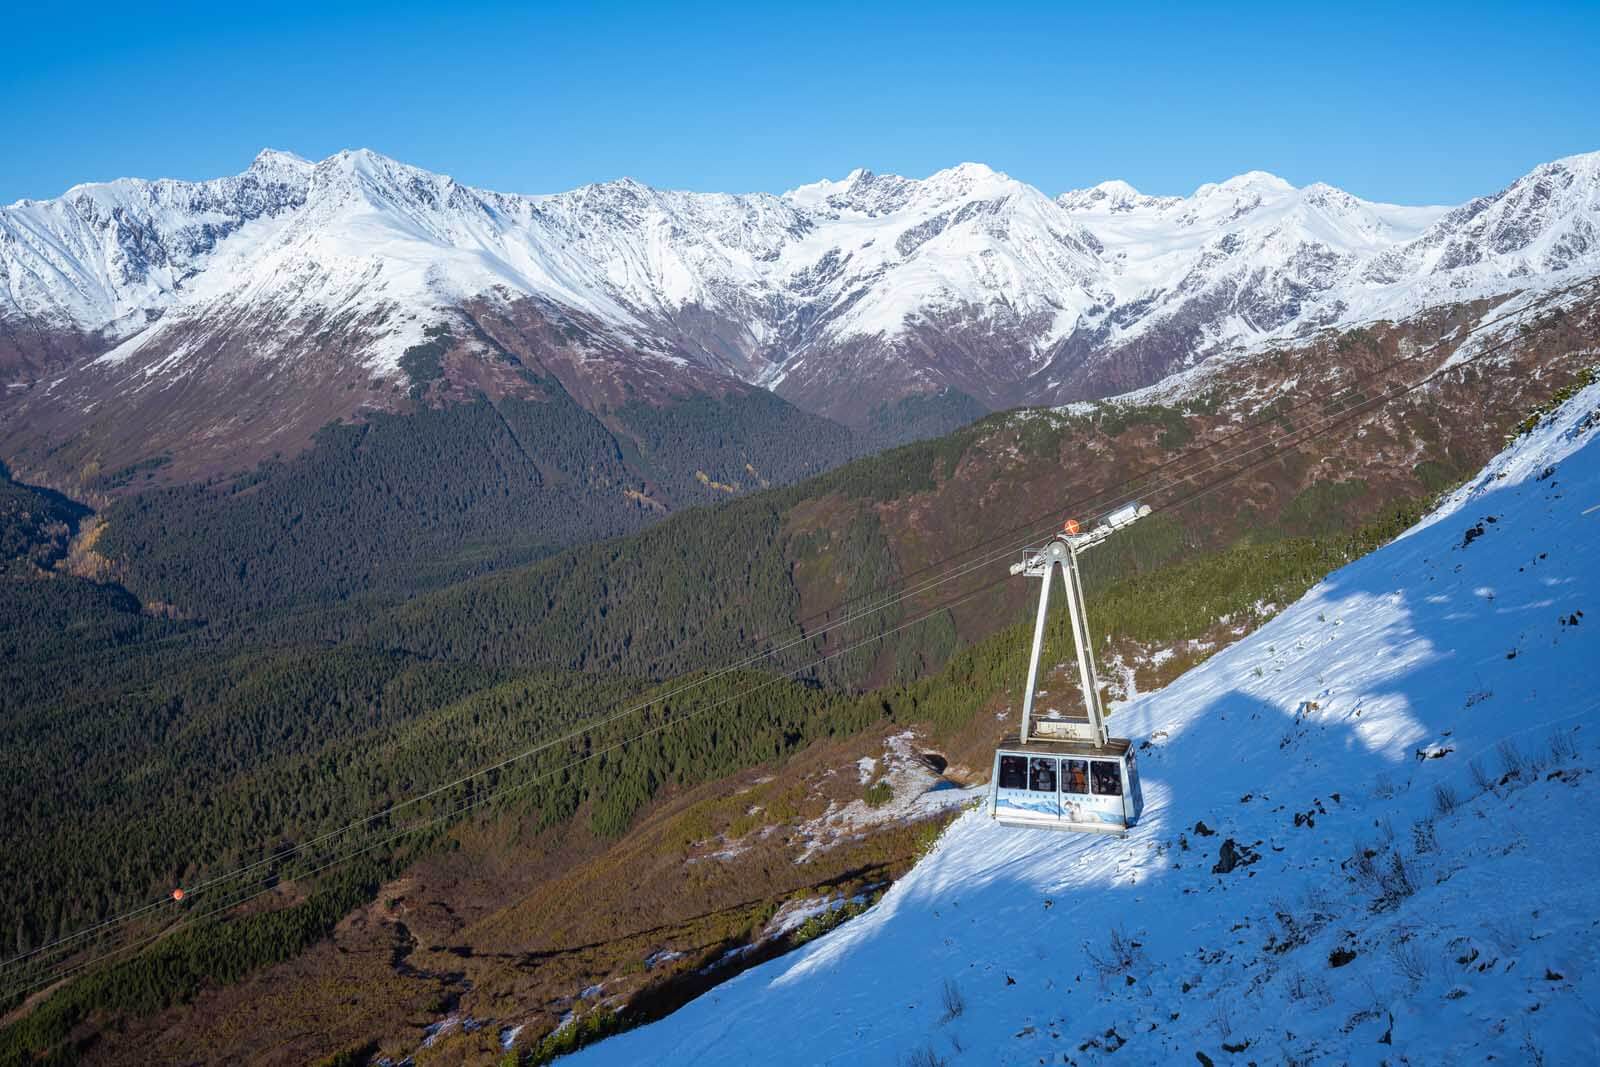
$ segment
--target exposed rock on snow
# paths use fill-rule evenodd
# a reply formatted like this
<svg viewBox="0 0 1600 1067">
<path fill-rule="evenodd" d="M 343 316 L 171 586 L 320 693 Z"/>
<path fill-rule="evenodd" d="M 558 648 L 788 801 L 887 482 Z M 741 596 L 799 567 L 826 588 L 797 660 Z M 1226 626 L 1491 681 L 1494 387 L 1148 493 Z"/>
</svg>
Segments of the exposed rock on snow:
<svg viewBox="0 0 1600 1067">
<path fill-rule="evenodd" d="M 981 789 L 964 789 L 930 767 L 922 752 L 915 732 L 907 729 L 886 739 L 883 756 L 878 759 L 862 758 L 857 764 L 863 784 L 881 781 L 888 785 L 890 796 L 881 804 L 871 805 L 860 799 L 841 805 L 830 803 L 827 813 L 799 825 L 796 836 L 806 844 L 795 862 L 803 862 L 816 852 L 848 839 L 856 839 L 873 826 L 891 822 L 900 823 L 926 818 L 970 802 L 983 793 Z M 870 761 L 873 771 L 869 777 L 867 765 Z"/>
</svg>

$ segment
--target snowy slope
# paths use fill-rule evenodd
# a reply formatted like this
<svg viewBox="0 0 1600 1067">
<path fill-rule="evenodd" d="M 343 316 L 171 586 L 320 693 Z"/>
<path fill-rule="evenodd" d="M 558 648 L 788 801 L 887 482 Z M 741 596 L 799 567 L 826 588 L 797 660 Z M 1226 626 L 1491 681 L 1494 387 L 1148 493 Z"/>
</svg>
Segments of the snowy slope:
<svg viewBox="0 0 1600 1067">
<path fill-rule="evenodd" d="M 1262 629 L 1162 690 L 1116 711 L 1114 731 L 1150 743 L 1141 760 L 1147 808 L 1143 823 L 1121 840 L 999 828 L 980 810 L 960 817 L 937 848 L 868 913 L 798 952 L 747 972 L 660 1022 L 593 1046 L 574 1063 L 1168 1063 L 1221 1062 L 1593 1063 L 1600 1057 L 1600 835 L 1597 831 L 1600 693 L 1594 686 L 1600 607 L 1600 384 L 1584 390 L 1397 542 L 1335 573 Z M 1242 848 L 1246 861 L 1228 873 L 1214 873 L 1225 841 Z M 1124 958 L 1114 954 L 1113 930 L 1126 938 Z"/>
</svg>

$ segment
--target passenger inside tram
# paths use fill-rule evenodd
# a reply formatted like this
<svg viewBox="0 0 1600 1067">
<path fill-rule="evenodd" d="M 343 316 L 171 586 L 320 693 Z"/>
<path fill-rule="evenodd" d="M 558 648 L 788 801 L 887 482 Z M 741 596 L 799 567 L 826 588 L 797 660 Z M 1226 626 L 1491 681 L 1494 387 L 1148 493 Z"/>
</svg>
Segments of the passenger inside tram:
<svg viewBox="0 0 1600 1067">
<path fill-rule="evenodd" d="M 1041 792 L 1055 792 L 1057 787 L 1056 774 L 1056 759 L 1050 758 L 1034 757 L 1031 761 L 1030 774 L 1030 787 L 1032 791 Z"/>
<path fill-rule="evenodd" d="M 1065 761 L 1065 778 L 1063 787 L 1065 792 L 1077 794 L 1085 794 L 1089 793 L 1088 776 L 1088 760 L 1070 759 Z"/>
<path fill-rule="evenodd" d="M 1022 789 L 1026 787 L 1026 765 L 1027 761 L 1025 757 L 1013 755 L 1001 755 L 1000 760 L 1000 774 L 999 787 L 1003 789 Z"/>
</svg>

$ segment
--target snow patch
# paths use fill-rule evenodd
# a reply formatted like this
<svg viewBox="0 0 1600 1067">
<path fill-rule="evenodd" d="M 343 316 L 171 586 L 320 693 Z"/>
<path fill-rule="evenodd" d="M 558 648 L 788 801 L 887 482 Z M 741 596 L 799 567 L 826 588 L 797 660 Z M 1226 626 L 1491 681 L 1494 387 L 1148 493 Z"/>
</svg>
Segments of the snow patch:
<svg viewBox="0 0 1600 1067">
<path fill-rule="evenodd" d="M 824 814 L 799 825 L 796 835 L 805 845 L 794 862 L 803 863 L 817 853 L 843 841 L 858 839 L 871 827 L 926 818 L 970 802 L 981 793 L 982 789 L 964 789 L 932 769 L 924 758 L 916 730 L 907 730 L 887 737 L 882 758 L 863 757 L 857 764 L 863 784 L 880 780 L 888 784 L 891 795 L 886 802 L 874 807 L 861 798 L 842 805 L 831 803 Z M 879 771 L 869 776 L 869 763 Z"/>
</svg>

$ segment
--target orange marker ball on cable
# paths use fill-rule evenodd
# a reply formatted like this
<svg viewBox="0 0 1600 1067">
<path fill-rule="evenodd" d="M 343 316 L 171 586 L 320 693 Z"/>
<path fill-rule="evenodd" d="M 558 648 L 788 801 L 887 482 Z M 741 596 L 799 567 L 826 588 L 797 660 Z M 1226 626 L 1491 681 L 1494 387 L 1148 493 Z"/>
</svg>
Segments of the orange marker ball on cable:
<svg viewBox="0 0 1600 1067">
<path fill-rule="evenodd" d="M 172 891 L 172 900 L 180 902 L 185 898 L 185 891 L 181 888 L 177 888 Z"/>
<path fill-rule="evenodd" d="M 1080 531 L 1081 527 L 1077 520 L 1069 518 L 1065 521 L 1064 528 L 1065 532 L 1069 535 L 1077 535 Z"/>
</svg>

